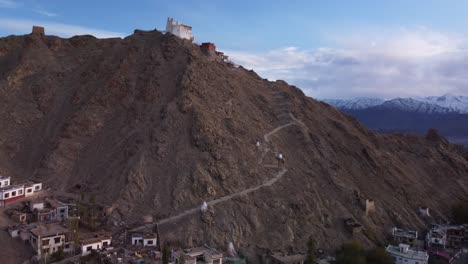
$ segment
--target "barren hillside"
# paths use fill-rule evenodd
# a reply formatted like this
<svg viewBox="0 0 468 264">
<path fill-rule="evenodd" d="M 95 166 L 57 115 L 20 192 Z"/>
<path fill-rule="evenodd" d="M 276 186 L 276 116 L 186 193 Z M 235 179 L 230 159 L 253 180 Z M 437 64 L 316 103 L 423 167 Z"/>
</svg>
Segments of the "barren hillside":
<svg viewBox="0 0 468 264">
<path fill-rule="evenodd" d="M 352 237 L 343 227 L 343 217 L 353 217 L 364 226 L 363 232 L 354 237 L 369 245 L 381 241 L 393 226 L 418 228 L 425 225 L 417 214 L 418 206 L 428 206 L 436 218 L 446 218 L 452 203 L 468 197 L 468 162 L 455 147 L 441 140 L 401 135 L 382 135 L 368 131 L 352 118 L 339 112 L 330 106 L 307 97 L 297 88 L 281 81 L 269 82 L 250 71 L 211 61 L 204 57 L 196 45 L 156 32 L 138 32 L 124 39 L 97 39 L 88 35 L 65 39 L 49 36 L 12 36 L 0 39 L 0 173 L 22 179 L 40 179 L 53 188 L 70 192 L 83 192 L 95 194 L 99 202 L 115 205 L 113 218 L 133 222 L 150 213 L 157 220 L 173 216 L 210 201 L 210 213 L 202 217 L 197 210 L 160 225 L 163 239 L 195 244 L 208 243 L 222 248 L 230 241 L 247 252 L 260 252 L 264 249 L 304 250 L 306 240 L 312 235 L 322 248 L 331 248 Z M 366 216 L 358 203 L 357 195 L 375 200 L 376 211 Z M 278 168 L 274 154 L 280 150 L 285 156 L 284 168 Z M 261 141 L 261 148 L 253 146 L 256 139 Z"/>
</svg>

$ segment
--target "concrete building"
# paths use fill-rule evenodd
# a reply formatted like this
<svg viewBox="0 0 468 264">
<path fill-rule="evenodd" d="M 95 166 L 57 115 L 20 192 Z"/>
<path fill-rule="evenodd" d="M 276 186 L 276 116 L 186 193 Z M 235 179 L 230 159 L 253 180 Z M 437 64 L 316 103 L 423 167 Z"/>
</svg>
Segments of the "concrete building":
<svg viewBox="0 0 468 264">
<path fill-rule="evenodd" d="M 393 239 L 398 242 L 404 244 L 409 244 L 407 245 L 415 246 L 417 242 L 418 236 L 418 232 L 416 231 L 401 229 L 394 227 L 392 230 Z"/>
<path fill-rule="evenodd" d="M 202 246 L 204 247 L 199 247 L 190 249 L 175 251 L 172 254 L 173 260 L 174 258 L 176 264 L 178 264 L 181 256 L 184 255 L 184 259 L 186 264 L 195 264 L 199 262 L 203 262 L 207 264 L 222 264 L 223 254 L 207 246 Z"/>
<path fill-rule="evenodd" d="M 1 176 L 0 174 L 0 187 L 5 187 L 10 185 L 10 177 Z"/>
<path fill-rule="evenodd" d="M 393 246 L 391 245 L 387 246 L 386 250 L 395 260 L 394 264 L 427 264 L 428 262 L 429 256 L 426 252 L 422 251 L 416 251 L 408 248 L 410 247 L 410 246 L 406 244 L 399 244 L 399 246 Z"/>
<path fill-rule="evenodd" d="M 80 239 L 80 241 L 81 255 L 84 256 L 89 255 L 92 251 L 96 251 L 104 249 L 110 247 L 112 241 L 112 237 L 110 233 L 103 231 L 99 231 L 97 232 L 90 233 L 86 234 L 83 234 Z"/>
<path fill-rule="evenodd" d="M 34 194 L 34 193 L 42 190 L 42 183 L 37 183 L 29 182 L 25 184 L 21 184 L 11 185 L 11 181 L 9 177 L 0 176 L 0 206 L 4 205 Z"/>
<path fill-rule="evenodd" d="M 468 242 L 468 225 L 461 225 L 459 226 L 448 226 L 446 230 L 447 240 L 447 245 L 448 247 L 458 249 L 463 247 L 464 240 Z"/>
<path fill-rule="evenodd" d="M 426 244 L 428 248 L 445 248 L 447 243 L 447 239 L 446 228 L 442 226 L 438 225 L 433 225 L 429 232 L 427 233 L 426 240 Z"/>
<path fill-rule="evenodd" d="M 30 203 L 30 208 L 34 215 L 36 220 L 40 222 L 59 221 L 68 219 L 68 214 L 69 210 L 67 205 L 57 200 L 53 199 L 46 199 L 45 202 Z"/>
<path fill-rule="evenodd" d="M 155 246 L 157 245 L 157 235 L 153 233 L 143 234 L 138 233 L 134 233 L 131 237 L 131 244 L 134 245 L 138 245 L 146 247 Z"/>
<path fill-rule="evenodd" d="M 194 37 L 192 33 L 192 27 L 181 23 L 171 17 L 170 16 L 167 20 L 166 28 L 166 32 L 175 35 L 180 38 L 185 39 L 187 39 L 193 42 L 194 41 Z"/>
<path fill-rule="evenodd" d="M 51 224 L 42 224 L 30 230 L 30 234 L 29 241 L 34 250 L 39 258 L 41 258 L 45 255 L 49 255 L 60 250 L 61 249 L 65 251 L 68 249 L 73 242 L 68 239 L 69 230 L 61 225 L 57 223 Z"/>
</svg>

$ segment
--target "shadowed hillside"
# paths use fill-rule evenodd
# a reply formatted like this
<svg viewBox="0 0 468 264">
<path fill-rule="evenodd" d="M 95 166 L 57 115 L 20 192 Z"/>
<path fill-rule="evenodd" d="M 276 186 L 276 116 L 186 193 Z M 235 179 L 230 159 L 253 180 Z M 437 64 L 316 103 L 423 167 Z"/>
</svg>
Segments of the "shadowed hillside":
<svg viewBox="0 0 468 264">
<path fill-rule="evenodd" d="M 139 221 L 143 215 L 152 214 L 155 220 L 170 219 L 160 225 L 163 240 L 197 244 L 207 243 L 223 248 L 229 240 L 248 254 L 266 249 L 305 250 L 306 241 L 312 234 L 321 248 L 331 248 L 352 237 L 343 224 L 344 217 L 353 217 L 365 227 L 354 238 L 368 245 L 382 241 L 392 226 L 420 228 L 425 224 L 417 214 L 418 206 L 428 206 L 436 218 L 445 219 L 453 203 L 468 196 L 468 161 L 444 140 L 428 140 L 417 136 L 383 135 L 368 131 L 354 119 L 339 112 L 335 108 L 307 97 L 298 89 L 282 81 L 268 82 L 251 71 L 208 60 L 194 44 L 156 32 L 138 33 L 123 39 L 97 39 L 88 35 L 67 39 L 37 35 L 14 36 L 0 39 L 0 173 L 23 179 L 40 179 L 52 188 L 75 193 L 83 192 L 95 194 L 98 202 L 116 206 L 111 219 L 129 222 Z M 363 197 L 375 200 L 376 211 L 366 216 L 359 204 Z M 208 213 L 203 215 L 196 210 L 204 201 L 211 202 Z M 282 151 L 286 163 L 280 169 L 274 155 Z M 261 148 L 253 146 L 256 139 L 261 140 Z"/>
</svg>

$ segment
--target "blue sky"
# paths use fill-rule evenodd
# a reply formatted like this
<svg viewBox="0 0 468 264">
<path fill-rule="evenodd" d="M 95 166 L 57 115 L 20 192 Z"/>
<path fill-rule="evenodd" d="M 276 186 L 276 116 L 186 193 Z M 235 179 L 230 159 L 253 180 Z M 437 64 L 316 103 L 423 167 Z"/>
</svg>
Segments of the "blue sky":
<svg viewBox="0 0 468 264">
<path fill-rule="evenodd" d="M 263 1 L 158 1 L 154 0 L 118 1 L 0 0 L 0 36 L 29 33 L 32 24 L 45 25 L 47 33 L 67 37 L 77 34 L 92 34 L 100 37 L 123 36 L 131 34 L 135 28 L 146 29 L 164 29 L 166 17 L 171 16 L 182 22 L 192 26 L 196 40 L 200 42 L 208 41 L 215 42 L 219 49 L 227 52 L 234 61 L 254 70 L 268 79 L 283 79 L 302 88 L 308 95 L 321 98 L 378 97 L 387 98 L 401 96 L 440 95 L 446 93 L 468 95 L 468 77 L 462 69 L 467 66 L 467 57 L 468 1 L 403 1 L 399 0 L 385 1 Z"/>
</svg>

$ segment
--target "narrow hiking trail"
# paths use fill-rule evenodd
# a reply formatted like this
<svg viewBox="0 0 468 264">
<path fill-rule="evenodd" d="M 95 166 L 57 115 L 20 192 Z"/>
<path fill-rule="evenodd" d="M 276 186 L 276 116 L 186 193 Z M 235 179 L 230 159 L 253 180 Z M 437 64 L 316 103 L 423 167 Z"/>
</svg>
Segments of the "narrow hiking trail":
<svg viewBox="0 0 468 264">
<path fill-rule="evenodd" d="M 263 135 L 265 145 L 270 143 L 270 137 L 281 130 L 294 125 L 307 129 L 307 127 L 299 120 L 294 117 L 288 110 L 289 103 L 283 101 L 284 99 L 281 92 L 272 92 L 276 102 L 274 103 L 275 109 L 281 111 L 276 113 L 278 120 L 283 123 L 272 130 Z M 274 177 L 262 184 L 234 193 L 206 202 L 208 206 L 213 206 L 223 202 L 225 202 L 237 197 L 243 196 L 256 191 L 262 188 L 271 186 L 274 184 L 286 174 L 287 168 L 283 168 L 275 174 Z M 195 207 L 184 211 L 176 215 L 159 220 L 153 223 L 142 226 L 129 230 L 130 231 L 140 231 L 158 225 L 174 222 L 186 216 L 200 212 L 201 208 L 201 204 Z M 262 165 L 264 158 L 268 152 L 274 152 L 266 146 L 264 147 L 260 147 L 262 152 L 257 164 L 267 168 L 280 168 L 276 165 L 272 164 L 266 164 Z M 276 158 L 277 153 L 273 153 Z"/>
</svg>

